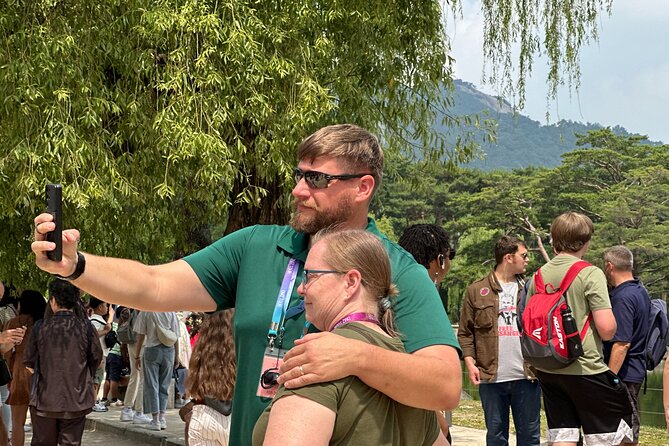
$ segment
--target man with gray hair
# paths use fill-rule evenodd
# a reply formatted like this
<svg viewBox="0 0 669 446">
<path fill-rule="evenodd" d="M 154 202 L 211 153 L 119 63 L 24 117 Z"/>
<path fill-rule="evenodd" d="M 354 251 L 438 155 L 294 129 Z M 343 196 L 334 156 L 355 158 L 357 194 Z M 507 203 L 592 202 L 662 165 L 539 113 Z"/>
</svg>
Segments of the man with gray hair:
<svg viewBox="0 0 669 446">
<path fill-rule="evenodd" d="M 650 299 L 646 290 L 639 280 L 633 276 L 633 254 L 627 247 L 619 245 L 607 249 L 604 254 L 604 269 L 607 280 L 611 287 L 610 296 L 613 311 L 617 324 L 617 329 L 614 336 L 610 341 L 604 342 L 604 357 L 610 369 L 619 376 L 628 389 L 633 409 L 632 425 L 634 438 L 634 442 L 625 444 L 638 444 L 640 423 L 638 394 L 645 376 L 646 365 L 644 357 L 645 339 L 649 329 Z"/>
</svg>

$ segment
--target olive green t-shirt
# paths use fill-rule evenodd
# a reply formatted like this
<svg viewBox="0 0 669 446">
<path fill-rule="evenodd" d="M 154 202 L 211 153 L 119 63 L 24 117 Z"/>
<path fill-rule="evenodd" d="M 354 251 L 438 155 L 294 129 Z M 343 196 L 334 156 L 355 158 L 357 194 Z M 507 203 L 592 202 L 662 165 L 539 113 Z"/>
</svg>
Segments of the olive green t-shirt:
<svg viewBox="0 0 669 446">
<path fill-rule="evenodd" d="M 366 446 L 410 446 L 433 445 L 439 433 L 435 412 L 406 406 L 393 400 L 384 394 L 368 386 L 357 377 L 351 376 L 336 381 L 311 385 L 297 389 L 285 389 L 282 385 L 273 401 L 259 418 L 253 433 L 253 446 L 262 446 L 273 402 L 287 395 L 298 395 L 318 403 L 335 412 L 336 418 L 331 438 L 329 444 L 333 446 L 345 445 Z M 401 341 L 396 338 L 387 337 L 359 323 L 350 323 L 333 331 L 342 336 L 367 342 L 395 351 L 404 351 Z"/>
<path fill-rule="evenodd" d="M 602 270 L 594 266 L 590 266 L 583 269 L 574 280 L 565 294 L 567 302 L 571 308 L 577 327 L 581 331 L 591 311 L 611 308 L 606 279 Z M 602 341 L 592 321 L 583 341 L 584 355 L 564 368 L 556 369 L 537 369 L 546 373 L 570 375 L 592 375 L 604 372 L 610 369 L 603 360 Z M 566 254 L 559 254 L 540 269 L 546 287 L 550 283 L 557 289 L 571 265 L 580 260 L 576 257 Z M 535 289 L 533 280 L 529 286 L 528 295 L 532 295 Z"/>
<path fill-rule="evenodd" d="M 264 350 L 267 346 L 267 336 L 277 298 L 289 260 L 293 257 L 301 261 L 297 279 L 290 295 L 289 308 L 297 306 L 301 301 L 297 291 L 308 250 L 308 236 L 295 231 L 289 226 L 258 225 L 241 229 L 183 259 L 191 266 L 219 309 L 235 307 L 234 336 L 238 370 L 233 401 L 233 416 L 231 422 L 230 445 L 249 446 L 255 422 L 272 399 L 256 396 L 261 372 Z M 436 289 L 423 266 L 417 263 L 410 254 L 379 232 L 371 218 L 366 230 L 380 237 L 389 255 L 392 272 L 392 280 L 398 287 L 400 292 L 393 305 L 396 324 L 407 352 L 412 352 L 433 345 L 448 345 L 460 349 Z M 301 335 L 305 324 L 304 311 L 287 319 L 285 323 L 284 348 L 290 349 Z"/>
</svg>

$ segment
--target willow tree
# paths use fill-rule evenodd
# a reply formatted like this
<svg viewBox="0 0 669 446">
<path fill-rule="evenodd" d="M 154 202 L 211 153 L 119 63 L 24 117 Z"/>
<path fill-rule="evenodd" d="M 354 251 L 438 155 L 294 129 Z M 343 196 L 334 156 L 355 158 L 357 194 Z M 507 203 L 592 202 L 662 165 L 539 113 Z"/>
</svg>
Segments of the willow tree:
<svg viewBox="0 0 669 446">
<path fill-rule="evenodd" d="M 353 122 L 379 133 L 387 150 L 422 154 L 453 166 L 471 157 L 476 148 L 462 131 L 455 146 L 445 144 L 448 138 L 432 130 L 435 124 L 476 125 L 477 121 L 448 115 L 450 98 L 441 91 L 452 83 L 451 62 L 444 26 L 444 11 L 437 0 L 280 2 L 229 0 L 112 0 L 108 1 L 6 0 L 0 8 L 0 139 L 0 169 L 4 193 L 0 197 L 2 269 L 26 284 L 44 280 L 30 267 L 29 236 L 32 217 L 43 208 L 42 192 L 47 181 L 64 184 L 65 225 L 82 228 L 82 246 L 95 252 L 158 261 L 209 243 L 211 226 L 219 225 L 224 233 L 252 223 L 285 222 L 297 143 L 309 133 L 328 123 Z M 538 45 L 538 23 L 545 27 L 550 58 L 573 67 L 583 34 L 595 32 L 593 15 L 574 14 L 581 2 L 560 2 L 554 16 L 542 16 L 534 1 L 483 2 L 488 16 L 488 56 L 495 65 L 515 41 L 523 42 L 520 76 L 525 76 L 528 50 Z M 609 2 L 599 0 L 581 3 L 596 13 Z M 457 14 L 457 0 L 446 5 L 449 12 Z M 497 28 L 502 38 L 489 38 L 489 32 Z"/>
</svg>

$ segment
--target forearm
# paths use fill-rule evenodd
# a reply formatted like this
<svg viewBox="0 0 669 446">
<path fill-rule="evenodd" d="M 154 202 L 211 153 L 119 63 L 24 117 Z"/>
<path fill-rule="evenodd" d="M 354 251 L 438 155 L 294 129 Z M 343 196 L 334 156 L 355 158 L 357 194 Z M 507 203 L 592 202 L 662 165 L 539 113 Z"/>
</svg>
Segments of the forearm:
<svg viewBox="0 0 669 446">
<path fill-rule="evenodd" d="M 614 343 L 612 347 L 611 354 L 609 359 L 608 366 L 614 373 L 618 374 L 623 363 L 630 345 L 629 343 Z"/>
<path fill-rule="evenodd" d="M 459 401 L 462 385 L 461 369 L 457 352 L 453 347 L 442 345 L 426 347 L 411 354 L 396 352 L 367 344 L 361 343 L 357 347 L 361 352 L 351 356 L 355 375 L 368 385 L 378 390 L 399 402 L 409 406 L 433 410 L 450 410 L 456 407 Z"/>
<path fill-rule="evenodd" d="M 665 361 L 664 369 L 663 374 L 663 403 L 665 410 L 669 409 L 669 361 Z"/>
<path fill-rule="evenodd" d="M 132 359 L 139 359 L 141 355 L 141 351 L 144 343 L 145 338 L 145 334 L 138 334 L 136 342 L 135 353 L 136 357 Z"/>
<path fill-rule="evenodd" d="M 185 309 L 185 304 L 191 311 L 214 311 L 216 306 L 189 265 L 182 260 L 159 266 L 150 266 L 131 260 L 96 256 L 91 254 L 86 254 L 86 265 L 84 273 L 72 282 L 79 288 L 105 301 L 147 311 L 172 311 Z M 184 288 L 189 290 L 189 298 L 187 303 L 182 300 L 183 296 L 181 292 Z M 175 285 L 181 283 L 180 287 Z"/>
</svg>

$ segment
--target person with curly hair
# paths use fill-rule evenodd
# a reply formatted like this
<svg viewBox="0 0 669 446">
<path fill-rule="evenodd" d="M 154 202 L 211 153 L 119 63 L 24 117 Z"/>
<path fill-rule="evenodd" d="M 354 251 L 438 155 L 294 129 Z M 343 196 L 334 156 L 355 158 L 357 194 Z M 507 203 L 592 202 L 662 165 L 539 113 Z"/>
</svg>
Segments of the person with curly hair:
<svg viewBox="0 0 669 446">
<path fill-rule="evenodd" d="M 451 265 L 451 261 L 455 258 L 456 252 L 450 245 L 449 236 L 444 228 L 435 224 L 416 224 L 406 228 L 399 239 L 398 244 L 412 255 L 417 262 L 425 267 L 430 278 L 437 287 L 444 281 Z M 449 443 L 452 444 L 452 437 L 450 431 L 451 411 L 438 411 L 437 418 L 441 429 Z"/>
<path fill-rule="evenodd" d="M 223 446 L 228 446 L 232 400 L 236 375 L 236 360 L 233 337 L 232 325 L 234 310 L 225 310 L 205 319 L 199 331 L 199 338 L 192 352 L 186 387 L 193 399 L 180 410 L 180 415 L 186 423 L 185 439 L 188 446 L 211 445 L 217 444 Z"/>
<path fill-rule="evenodd" d="M 455 258 L 456 251 L 450 246 L 448 234 L 445 229 L 440 226 L 433 224 L 415 224 L 405 229 L 398 242 L 398 244 L 412 255 L 418 263 L 424 266 L 428 271 L 429 276 L 433 281 L 438 286 L 444 279 L 450 267 L 451 261 Z"/>
</svg>

